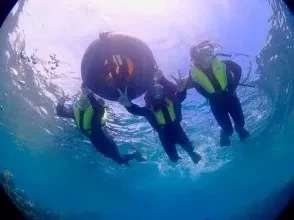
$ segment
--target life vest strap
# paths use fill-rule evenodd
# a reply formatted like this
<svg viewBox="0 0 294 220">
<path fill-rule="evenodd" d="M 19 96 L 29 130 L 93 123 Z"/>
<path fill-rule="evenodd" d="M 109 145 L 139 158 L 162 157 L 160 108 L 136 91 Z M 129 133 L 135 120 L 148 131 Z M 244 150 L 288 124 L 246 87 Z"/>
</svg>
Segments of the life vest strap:
<svg viewBox="0 0 294 220">
<path fill-rule="evenodd" d="M 80 113 L 80 121 L 79 123 L 81 132 L 85 135 L 88 136 L 91 134 L 91 129 L 85 129 L 84 126 L 84 115 L 85 111 L 79 111 Z"/>
<path fill-rule="evenodd" d="M 219 82 L 215 76 L 214 72 L 213 74 L 207 74 L 207 73 L 203 71 L 203 73 L 207 76 L 214 88 L 216 93 L 221 93 L 223 91 L 221 86 Z"/>
</svg>

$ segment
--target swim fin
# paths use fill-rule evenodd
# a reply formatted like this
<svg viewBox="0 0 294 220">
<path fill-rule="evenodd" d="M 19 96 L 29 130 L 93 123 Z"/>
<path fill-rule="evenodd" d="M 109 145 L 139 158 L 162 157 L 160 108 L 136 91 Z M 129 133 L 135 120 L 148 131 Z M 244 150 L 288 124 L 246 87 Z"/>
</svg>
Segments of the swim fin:
<svg viewBox="0 0 294 220">
<path fill-rule="evenodd" d="M 224 147 L 225 146 L 230 146 L 231 145 L 231 141 L 230 136 L 229 136 L 225 134 L 221 131 L 220 138 L 220 146 Z"/>
<path fill-rule="evenodd" d="M 197 164 L 202 158 L 200 154 L 196 152 L 193 152 L 189 154 L 191 158 L 195 165 L 196 164 Z"/>
<path fill-rule="evenodd" d="M 136 160 L 139 162 L 143 162 L 147 160 L 147 158 L 140 153 L 142 152 L 136 151 Z"/>
<path fill-rule="evenodd" d="M 245 142 L 245 141 L 250 135 L 248 131 L 244 128 L 240 128 L 236 129 L 236 131 L 238 134 L 241 142 Z"/>
</svg>

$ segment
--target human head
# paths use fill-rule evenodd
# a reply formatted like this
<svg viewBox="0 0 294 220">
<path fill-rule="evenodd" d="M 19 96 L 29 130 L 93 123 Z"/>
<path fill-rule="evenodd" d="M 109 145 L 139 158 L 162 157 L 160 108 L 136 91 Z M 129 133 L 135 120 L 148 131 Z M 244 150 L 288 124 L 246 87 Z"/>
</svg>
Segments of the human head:
<svg viewBox="0 0 294 220">
<path fill-rule="evenodd" d="M 91 104 L 87 96 L 85 95 L 81 92 L 80 92 L 76 100 L 75 101 L 75 107 L 79 108 L 81 110 L 87 110 L 90 106 Z"/>
<path fill-rule="evenodd" d="M 214 46 L 208 42 L 204 42 L 197 45 L 193 45 L 190 49 L 190 55 L 192 63 L 202 68 L 206 68 L 210 67 L 212 62 L 215 57 L 215 55 Z"/>
<path fill-rule="evenodd" d="M 165 98 L 165 94 L 163 86 L 156 82 L 154 82 L 154 84 L 149 88 L 148 92 L 151 97 L 155 100 L 163 100 Z"/>
</svg>

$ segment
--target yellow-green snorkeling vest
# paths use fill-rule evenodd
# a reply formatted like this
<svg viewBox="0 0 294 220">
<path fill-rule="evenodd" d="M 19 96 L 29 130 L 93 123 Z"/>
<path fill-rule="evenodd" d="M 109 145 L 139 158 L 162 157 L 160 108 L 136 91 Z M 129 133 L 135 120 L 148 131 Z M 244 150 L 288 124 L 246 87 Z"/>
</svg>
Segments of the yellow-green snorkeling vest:
<svg viewBox="0 0 294 220">
<path fill-rule="evenodd" d="M 213 94 L 214 93 L 226 91 L 228 85 L 226 71 L 226 65 L 222 62 L 216 59 L 214 59 L 212 63 L 212 67 L 214 75 L 210 77 L 208 76 L 202 71 L 194 65 L 192 65 L 191 70 L 191 76 L 193 81 L 199 85 L 209 93 Z"/>
<path fill-rule="evenodd" d="M 151 108 L 151 110 L 153 113 L 155 117 L 158 124 L 162 126 L 166 124 L 167 122 L 167 120 L 166 120 L 162 111 L 163 110 L 156 111 L 155 112 L 153 108 Z M 165 102 L 168 104 L 167 109 L 171 120 L 173 123 L 176 119 L 176 116 L 173 103 L 168 99 L 166 97 Z"/>
<path fill-rule="evenodd" d="M 92 106 L 89 107 L 84 111 L 78 108 L 74 108 L 74 119 L 78 127 L 82 132 L 84 134 L 87 136 L 89 136 L 91 135 L 92 125 L 92 120 L 94 113 Z M 106 125 L 107 117 L 107 112 L 108 111 L 104 110 L 104 114 L 101 120 L 101 127 L 105 126 Z"/>
</svg>

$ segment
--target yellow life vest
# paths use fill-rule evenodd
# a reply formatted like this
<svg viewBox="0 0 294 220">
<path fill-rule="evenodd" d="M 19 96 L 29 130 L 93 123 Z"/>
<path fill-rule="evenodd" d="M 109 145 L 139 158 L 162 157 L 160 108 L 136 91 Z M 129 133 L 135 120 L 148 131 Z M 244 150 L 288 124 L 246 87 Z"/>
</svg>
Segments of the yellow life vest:
<svg viewBox="0 0 294 220">
<path fill-rule="evenodd" d="M 191 70 L 191 76 L 193 81 L 198 84 L 209 93 L 216 93 L 218 89 L 216 88 L 215 87 L 214 83 L 210 80 L 206 74 L 194 65 L 192 65 Z M 221 91 L 226 91 L 228 85 L 226 71 L 226 65 L 222 62 L 216 59 L 214 59 L 212 63 L 212 67 L 214 75 L 221 89 Z"/>
<path fill-rule="evenodd" d="M 92 125 L 92 120 L 94 113 L 92 106 L 89 107 L 84 111 L 79 108 L 74 108 L 74 119 L 76 123 L 78 128 L 86 135 L 89 136 L 91 135 Z M 105 110 L 102 118 L 100 123 L 101 127 L 102 127 L 106 125 L 107 117 L 107 111 Z"/>
<path fill-rule="evenodd" d="M 158 124 L 163 126 L 164 125 L 166 124 L 166 120 L 162 111 L 163 110 L 156 111 L 155 112 L 153 108 L 151 108 L 151 110 L 153 113 L 155 117 Z M 176 119 L 176 116 L 173 103 L 168 99 L 166 97 L 165 102 L 168 104 L 167 109 L 171 120 L 173 123 Z"/>
</svg>

